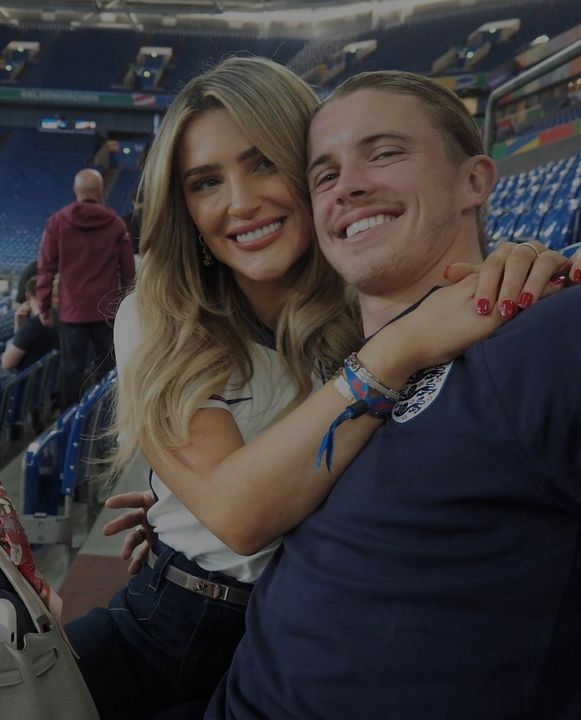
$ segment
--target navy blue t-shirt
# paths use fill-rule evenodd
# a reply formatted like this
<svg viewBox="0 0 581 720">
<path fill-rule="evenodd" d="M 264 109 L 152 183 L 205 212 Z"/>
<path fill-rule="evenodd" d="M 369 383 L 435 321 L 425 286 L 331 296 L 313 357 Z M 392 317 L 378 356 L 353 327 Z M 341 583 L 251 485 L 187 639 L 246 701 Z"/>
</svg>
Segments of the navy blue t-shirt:
<svg viewBox="0 0 581 720">
<path fill-rule="evenodd" d="M 579 720 L 581 710 L 581 288 L 571 288 L 532 307 L 452 363 L 420 374 L 409 387 L 409 398 L 398 405 L 391 420 L 378 430 L 338 481 L 324 504 L 284 539 L 284 544 L 257 584 L 247 613 L 247 632 L 236 653 L 230 670 L 209 705 L 206 720 L 343 720 Z"/>
<path fill-rule="evenodd" d="M 58 332 L 56 326 L 47 327 L 42 324 L 38 315 L 26 318 L 12 340 L 14 346 L 26 353 L 16 369 L 20 371 L 31 365 L 42 357 L 47 353 L 59 347 Z"/>
</svg>

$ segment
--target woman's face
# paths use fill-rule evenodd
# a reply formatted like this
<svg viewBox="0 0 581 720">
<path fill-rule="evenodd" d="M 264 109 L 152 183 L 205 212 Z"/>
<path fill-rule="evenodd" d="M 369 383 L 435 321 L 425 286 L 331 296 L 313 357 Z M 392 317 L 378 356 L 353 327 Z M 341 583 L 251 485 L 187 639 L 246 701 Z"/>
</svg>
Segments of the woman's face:
<svg viewBox="0 0 581 720">
<path fill-rule="evenodd" d="M 290 269 L 305 252 L 312 241 L 312 228 L 310 219 L 294 199 L 281 173 L 251 142 L 226 109 L 218 108 L 198 113 L 186 129 L 178 148 L 178 165 L 186 204 L 191 217 L 215 258 L 231 268 L 241 289 L 248 292 L 260 284 L 278 282 L 284 291 L 284 279 L 290 276 Z"/>
</svg>

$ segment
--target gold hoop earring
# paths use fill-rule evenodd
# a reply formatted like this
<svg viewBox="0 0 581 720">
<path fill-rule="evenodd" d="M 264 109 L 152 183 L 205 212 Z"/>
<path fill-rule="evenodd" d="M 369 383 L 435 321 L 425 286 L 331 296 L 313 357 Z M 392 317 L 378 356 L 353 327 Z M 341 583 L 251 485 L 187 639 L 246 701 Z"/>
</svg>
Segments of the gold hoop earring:
<svg viewBox="0 0 581 720">
<path fill-rule="evenodd" d="M 211 266 L 215 263 L 215 259 L 212 254 L 205 240 L 201 234 L 199 237 L 202 253 L 202 261 L 204 266 L 207 267 Z"/>
</svg>

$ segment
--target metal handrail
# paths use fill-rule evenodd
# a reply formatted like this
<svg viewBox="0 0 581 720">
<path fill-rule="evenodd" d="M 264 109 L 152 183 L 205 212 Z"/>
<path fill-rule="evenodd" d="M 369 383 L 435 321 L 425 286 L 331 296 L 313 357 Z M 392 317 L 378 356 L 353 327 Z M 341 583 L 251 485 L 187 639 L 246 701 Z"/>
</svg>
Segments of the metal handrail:
<svg viewBox="0 0 581 720">
<path fill-rule="evenodd" d="M 486 110 L 483 141 L 485 152 L 490 154 L 492 147 L 494 124 L 494 109 L 499 99 L 534 80 L 563 65 L 567 62 L 581 55 L 581 40 L 577 40 L 567 47 L 557 52 L 494 90 L 490 95 L 487 104 Z"/>
</svg>

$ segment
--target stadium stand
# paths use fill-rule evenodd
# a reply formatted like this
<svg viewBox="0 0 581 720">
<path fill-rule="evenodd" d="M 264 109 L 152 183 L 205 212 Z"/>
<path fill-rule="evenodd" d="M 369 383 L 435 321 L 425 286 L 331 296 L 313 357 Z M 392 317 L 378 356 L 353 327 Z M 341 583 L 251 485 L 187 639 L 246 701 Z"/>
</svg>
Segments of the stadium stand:
<svg viewBox="0 0 581 720">
<path fill-rule="evenodd" d="M 499 179 L 490 198 L 487 231 L 493 245 L 504 240 L 522 241 L 539 240 L 552 249 L 560 250 L 579 241 L 581 194 L 581 154 L 538 166 L 529 172 L 506 176 Z"/>
<path fill-rule="evenodd" d="M 0 256 L 0 274 L 17 274 L 37 255 L 43 228 L 48 216 L 72 200 L 71 179 L 79 169 L 93 165 L 94 147 L 94 137 L 90 135 L 67 135 L 65 147 L 61 137 L 41 133 L 31 128 L 19 128 L 11 131 L 0 147 L 0 185 L 3 189 L 3 196 L 0 208 L 0 237 L 2 241 Z"/>
<path fill-rule="evenodd" d="M 75 499 L 84 502 L 88 514 L 94 513 L 97 508 L 96 490 L 90 483 L 103 469 L 103 463 L 96 462 L 104 457 L 109 441 L 102 435 L 110 420 L 109 394 L 116 382 L 116 372 L 112 371 L 99 383 L 86 392 L 78 405 L 73 406 L 57 419 L 55 423 L 30 444 L 24 456 L 21 496 L 22 500 L 22 520 L 31 541 L 35 543 L 70 543 L 72 539 L 73 503 Z"/>
</svg>

